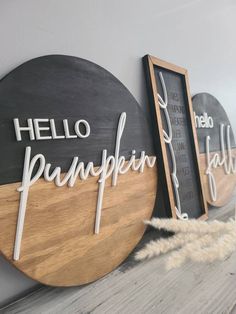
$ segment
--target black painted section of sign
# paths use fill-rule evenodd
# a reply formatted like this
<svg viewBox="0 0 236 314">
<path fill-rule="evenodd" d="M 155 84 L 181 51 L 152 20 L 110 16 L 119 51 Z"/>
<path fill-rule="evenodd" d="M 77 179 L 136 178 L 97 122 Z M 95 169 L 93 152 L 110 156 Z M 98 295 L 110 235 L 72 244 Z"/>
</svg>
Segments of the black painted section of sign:
<svg viewBox="0 0 236 314">
<path fill-rule="evenodd" d="M 0 160 L 0 184 L 4 184 L 21 181 L 24 156 L 26 146 L 32 146 L 32 156 L 38 153 L 44 154 L 46 161 L 52 163 L 52 169 L 56 166 L 60 166 L 63 171 L 67 171 L 74 156 L 79 156 L 80 161 L 88 162 L 93 161 L 97 166 L 101 164 L 102 149 L 107 149 L 109 154 L 114 155 L 116 133 L 119 117 L 122 112 L 127 112 L 127 119 L 125 129 L 122 137 L 120 155 L 124 155 L 128 159 L 133 149 L 137 151 L 136 155 L 138 159 L 141 151 L 145 150 L 148 155 L 154 154 L 150 125 L 148 119 L 134 98 L 124 85 L 110 73 L 101 67 L 89 61 L 75 57 L 59 55 L 51 55 L 30 60 L 14 70 L 0 81 L 0 145 L 1 149 Z M 13 118 L 19 118 L 21 123 L 26 123 L 26 118 L 42 118 L 55 119 L 59 136 L 63 135 L 62 120 L 68 119 L 72 134 L 73 123 L 80 119 L 85 119 L 90 123 L 91 133 L 87 139 L 70 139 L 50 140 L 30 141 L 27 131 L 22 142 L 16 142 Z M 47 130 L 43 135 L 47 135 Z"/>
<path fill-rule="evenodd" d="M 220 138 L 220 124 L 228 125 L 232 126 L 231 125 L 228 117 L 223 107 L 220 103 L 215 97 L 208 93 L 200 93 L 195 95 L 192 99 L 193 109 L 197 116 L 202 116 L 205 112 L 208 116 L 212 117 L 214 124 L 213 128 L 197 128 L 197 131 L 199 146 L 200 153 L 205 153 L 206 151 L 205 145 L 206 141 L 206 136 L 210 135 L 210 152 L 221 151 Z M 235 142 L 233 131 L 231 127 L 230 138 L 232 148 L 236 147 Z"/>
<path fill-rule="evenodd" d="M 205 213 L 203 206 L 203 203 L 200 184 L 200 177 L 197 166 L 197 156 L 196 156 L 192 130 L 190 119 L 190 115 L 187 96 L 185 79 L 183 75 L 154 65 L 154 70 L 158 93 L 163 97 L 163 93 L 159 76 L 159 73 L 162 72 L 166 85 L 168 97 L 168 111 L 171 121 L 173 133 L 173 138 L 172 142 L 175 153 L 177 168 L 177 176 L 179 183 L 179 193 L 182 213 L 187 213 L 190 218 L 195 218 L 199 217 Z M 171 216 L 169 196 L 167 190 L 167 182 L 166 182 L 163 164 L 163 155 L 161 159 L 160 156 L 158 162 L 160 172 L 163 192 L 165 196 L 164 200 L 167 213 L 167 215 Z M 150 84 L 150 75 L 148 72 L 148 68 L 147 57 L 144 57 L 144 64 L 146 71 L 148 92 L 154 115 L 154 100 Z M 171 174 L 173 167 L 167 143 L 166 145 L 170 172 Z M 163 136 L 163 134 L 156 134 L 156 150 L 161 151 L 159 136 Z M 167 129 L 163 111 L 162 109 L 161 111 L 163 127 Z M 163 216 L 162 212 L 160 216 Z"/>
</svg>

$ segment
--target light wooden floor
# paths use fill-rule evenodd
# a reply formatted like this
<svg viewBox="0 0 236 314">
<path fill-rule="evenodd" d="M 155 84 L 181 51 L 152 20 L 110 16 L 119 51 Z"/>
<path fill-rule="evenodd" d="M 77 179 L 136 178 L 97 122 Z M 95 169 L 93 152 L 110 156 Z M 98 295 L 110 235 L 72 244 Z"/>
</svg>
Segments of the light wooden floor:
<svg viewBox="0 0 236 314">
<path fill-rule="evenodd" d="M 141 263 L 134 262 L 132 255 L 117 269 L 102 279 L 92 284 L 78 288 L 70 288 L 64 289 L 46 287 L 42 287 L 33 293 L 1 310 L 0 313 L 28 313 L 32 314 L 43 313 L 92 313 L 103 314 L 107 313 L 111 314 L 162 313 L 172 314 L 183 313 L 185 314 L 236 313 L 236 253 L 222 262 L 218 262 L 211 264 L 197 264 L 189 262 L 182 267 L 168 272 L 164 268 L 166 256 L 164 256 Z M 211 210 L 210 215 L 211 219 L 215 219 L 225 220 L 234 215 L 234 201 L 224 208 Z M 141 246 L 152 238 L 156 236 L 156 233 L 150 232 L 144 236 Z"/>
</svg>

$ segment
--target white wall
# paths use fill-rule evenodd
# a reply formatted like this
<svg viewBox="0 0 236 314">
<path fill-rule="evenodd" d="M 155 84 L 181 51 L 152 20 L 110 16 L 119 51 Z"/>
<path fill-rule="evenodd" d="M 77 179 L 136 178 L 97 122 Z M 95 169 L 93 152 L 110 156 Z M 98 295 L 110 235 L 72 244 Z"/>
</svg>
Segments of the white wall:
<svg viewBox="0 0 236 314">
<path fill-rule="evenodd" d="M 235 99 L 236 95 L 236 43 L 235 39 L 236 21 L 236 0 L 230 0 L 96 0 L 0 0 L 0 77 L 2 77 L 15 67 L 28 59 L 47 54 L 68 54 L 88 59 L 106 68 L 122 81 L 133 94 L 140 104 L 144 105 L 147 101 L 141 60 L 142 56 L 148 53 L 189 69 L 190 85 L 192 94 L 204 91 L 211 93 L 222 103 L 231 119 L 232 125 L 236 129 Z M 34 283 L 8 266 L 6 262 L 0 259 L 0 303 L 33 285 Z"/>
</svg>

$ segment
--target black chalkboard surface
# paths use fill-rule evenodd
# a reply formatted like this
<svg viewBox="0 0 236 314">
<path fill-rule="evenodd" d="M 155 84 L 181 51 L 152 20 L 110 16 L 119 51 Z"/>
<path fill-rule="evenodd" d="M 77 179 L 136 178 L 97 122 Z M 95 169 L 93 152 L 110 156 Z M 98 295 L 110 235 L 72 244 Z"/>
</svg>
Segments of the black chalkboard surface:
<svg viewBox="0 0 236 314">
<path fill-rule="evenodd" d="M 207 208 L 205 199 L 203 194 L 201 174 L 199 168 L 198 150 L 196 138 L 196 131 L 193 127 L 193 115 L 188 87 L 187 70 L 168 63 L 151 56 L 146 56 L 143 58 L 146 75 L 149 99 L 151 107 L 156 135 L 156 149 L 158 150 L 160 173 L 163 186 L 165 203 L 167 214 L 183 219 L 192 218 L 207 218 Z"/>
<path fill-rule="evenodd" d="M 205 93 L 198 93 L 192 97 L 192 101 L 194 114 L 197 131 L 198 141 L 200 154 L 206 154 L 206 142 L 205 140 L 206 136 L 210 136 L 211 139 L 210 152 L 216 152 L 221 150 L 220 133 L 220 127 L 222 124 L 226 126 L 230 126 L 230 139 L 231 147 L 235 149 L 236 145 L 232 127 L 229 119 L 221 103 L 212 95 L 204 92 Z M 212 126 L 206 124 L 201 127 L 198 125 L 199 121 L 199 117 L 203 116 L 205 114 L 208 119 L 212 119 Z"/>
</svg>

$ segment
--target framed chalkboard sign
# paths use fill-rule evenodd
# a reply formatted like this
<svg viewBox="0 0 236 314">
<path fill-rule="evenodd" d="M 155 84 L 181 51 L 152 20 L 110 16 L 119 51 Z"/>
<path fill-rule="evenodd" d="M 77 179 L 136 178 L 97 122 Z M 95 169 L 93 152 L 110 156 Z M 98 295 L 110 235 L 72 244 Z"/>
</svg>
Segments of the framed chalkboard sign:
<svg viewBox="0 0 236 314">
<path fill-rule="evenodd" d="M 164 196 L 165 207 L 167 211 L 167 215 L 181 219 L 196 218 L 207 219 L 207 207 L 202 186 L 202 180 L 199 167 L 199 156 L 197 138 L 194 123 L 187 71 L 180 67 L 171 64 L 148 55 L 143 58 L 146 75 L 147 86 L 153 119 L 156 136 L 156 147 L 160 153 L 158 155 L 159 160 L 158 162 Z"/>
</svg>

